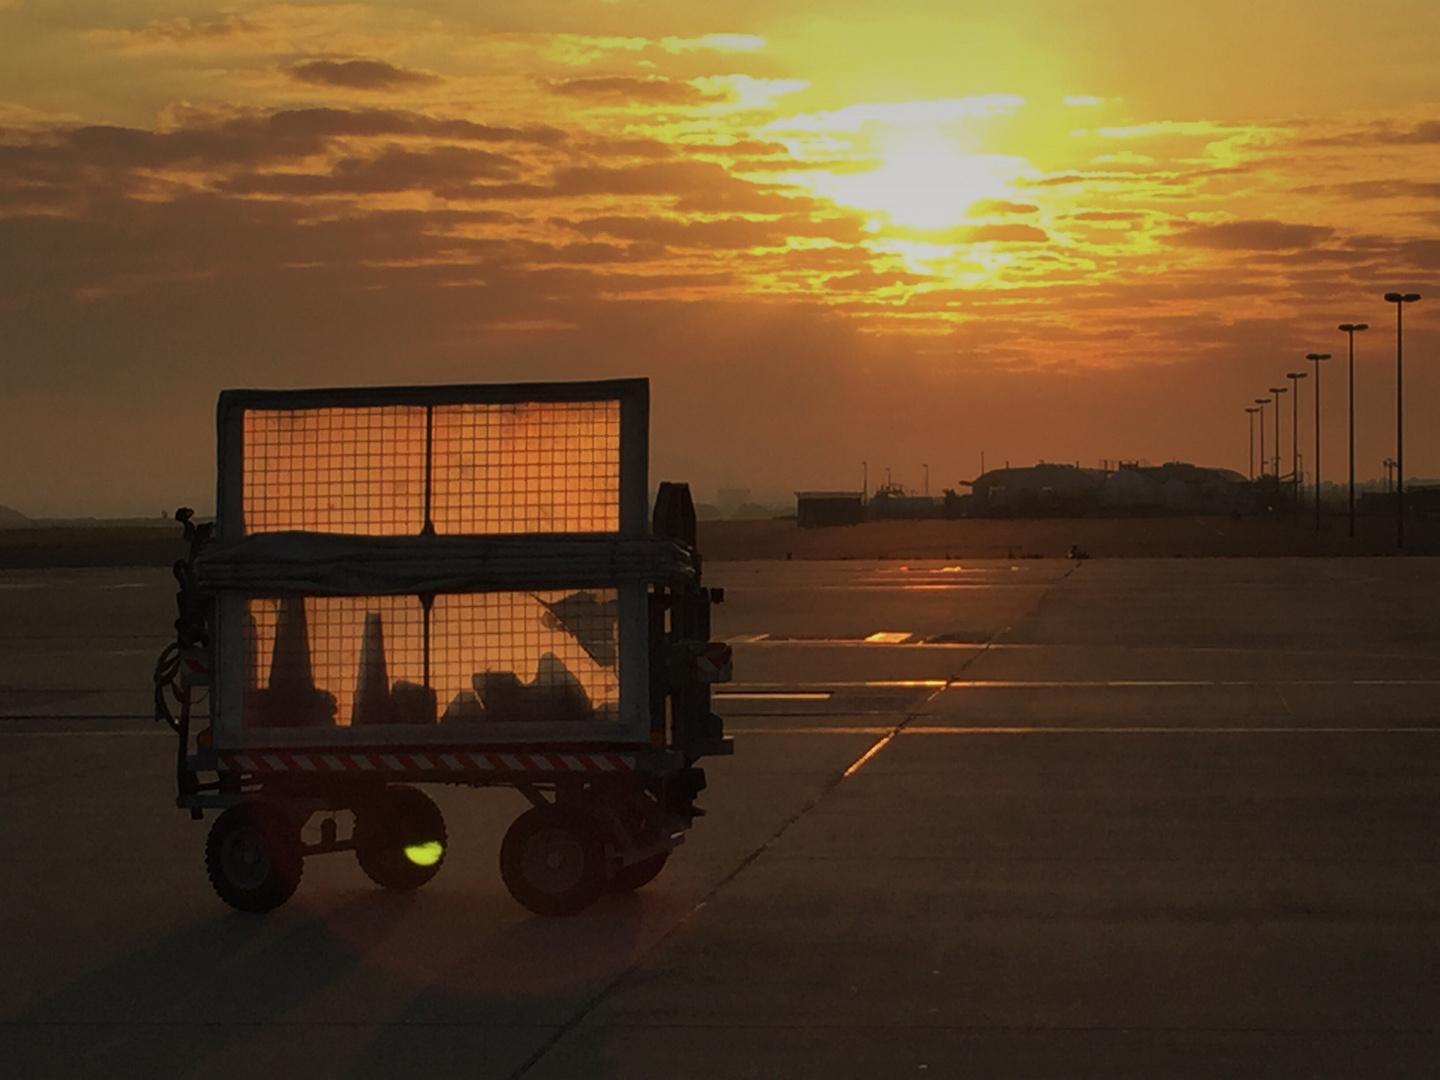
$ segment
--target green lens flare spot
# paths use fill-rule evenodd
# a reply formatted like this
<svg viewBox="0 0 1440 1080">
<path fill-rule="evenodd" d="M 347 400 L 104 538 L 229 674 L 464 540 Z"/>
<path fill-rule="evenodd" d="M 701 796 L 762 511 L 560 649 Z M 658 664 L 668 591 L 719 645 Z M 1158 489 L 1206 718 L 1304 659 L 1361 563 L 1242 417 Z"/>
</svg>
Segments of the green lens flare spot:
<svg viewBox="0 0 1440 1080">
<path fill-rule="evenodd" d="M 404 848 L 404 854 L 413 863 L 419 866 L 432 866 L 438 863 L 443 855 L 443 845 L 438 841 L 431 841 L 418 844 L 408 845 Z"/>
</svg>

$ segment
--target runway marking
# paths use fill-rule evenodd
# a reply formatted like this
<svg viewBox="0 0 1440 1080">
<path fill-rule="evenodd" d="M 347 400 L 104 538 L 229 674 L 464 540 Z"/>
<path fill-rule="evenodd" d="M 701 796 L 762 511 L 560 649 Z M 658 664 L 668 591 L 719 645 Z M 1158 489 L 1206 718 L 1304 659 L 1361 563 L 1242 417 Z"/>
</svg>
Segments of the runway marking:
<svg viewBox="0 0 1440 1080">
<path fill-rule="evenodd" d="M 1351 735 L 1374 734 L 1440 734 L 1440 727 L 1164 727 L 1149 726 L 1123 727 L 998 726 L 970 727 L 905 726 L 895 733 L 902 735 L 971 735 L 1140 734 L 1150 735 L 1175 734 L 1221 735 L 1226 734 L 1338 734 Z M 727 726 L 727 734 L 739 736 L 790 735 L 866 735 L 889 736 L 895 729 L 889 726 L 823 726 L 744 728 Z M 856 769 L 876 753 L 882 744 L 876 744 L 850 770 Z"/>
<path fill-rule="evenodd" d="M 970 680 L 956 679 L 947 684 L 953 688 L 1116 688 L 1247 687 L 1313 686 L 1317 687 L 1386 685 L 1391 686 L 1440 686 L 1440 680 L 1428 679 L 1404 680 L 1327 680 L 1317 679 L 1269 680 Z"/>
<path fill-rule="evenodd" d="M 771 701 L 775 700 L 796 701 L 827 701 L 834 695 L 829 691 L 816 692 L 794 691 L 774 691 L 772 692 L 742 692 L 718 693 L 713 696 L 729 701 Z"/>
<path fill-rule="evenodd" d="M 912 633 L 902 634 L 871 635 L 865 638 L 789 637 L 766 635 L 760 635 L 755 640 L 747 641 L 735 638 L 726 640 L 731 644 L 758 645 L 768 647 L 782 646 L 803 647 L 894 647 L 909 650 L 918 648 L 941 649 L 967 649 L 979 652 L 985 648 L 984 643 L 966 642 L 932 641 L 922 639 L 910 640 L 916 636 Z M 885 640 L 893 636 L 896 640 Z"/>
<path fill-rule="evenodd" d="M 891 725 L 877 726 L 834 726 L 830 727 L 818 726 L 758 728 L 738 728 L 727 725 L 726 734 L 741 736 L 781 734 L 814 735 L 826 734 L 847 735 L 886 735 L 894 729 Z"/>
<path fill-rule="evenodd" d="M 1440 726 L 1418 727 L 1228 726 L 1187 727 L 1183 726 L 991 726 L 981 727 L 907 726 L 901 729 L 900 734 L 936 735 L 1110 734 L 1383 734 L 1440 734 Z"/>
<path fill-rule="evenodd" d="M 913 636 L 912 632 L 890 631 L 878 631 L 867 636 L 863 639 L 865 644 L 900 644 L 908 642 Z"/>
<path fill-rule="evenodd" d="M 0 728 L 0 737 L 102 737 L 127 736 L 164 737 L 173 741 L 176 736 L 168 729 L 142 730 L 127 729 L 104 731 L 42 730 L 12 731 Z"/>
<path fill-rule="evenodd" d="M 1205 680 L 1031 680 L 901 679 L 885 680 L 823 681 L 785 684 L 771 683 L 739 684 L 745 688 L 714 692 L 714 698 L 729 700 L 753 698 L 762 695 L 775 699 L 801 697 L 808 694 L 835 693 L 844 690 L 886 689 L 1012 689 L 1183 688 L 1247 688 L 1367 686 L 1440 686 L 1440 680 Z"/>
</svg>

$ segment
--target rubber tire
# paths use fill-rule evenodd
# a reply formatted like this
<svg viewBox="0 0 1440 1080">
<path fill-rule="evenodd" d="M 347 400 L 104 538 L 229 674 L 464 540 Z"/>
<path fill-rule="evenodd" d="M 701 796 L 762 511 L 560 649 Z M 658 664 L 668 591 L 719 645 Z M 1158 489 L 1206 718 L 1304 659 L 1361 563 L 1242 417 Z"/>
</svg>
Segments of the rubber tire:
<svg viewBox="0 0 1440 1080">
<path fill-rule="evenodd" d="M 403 786 L 389 786 L 373 798 L 355 808 L 354 844 L 357 862 L 373 883 L 392 891 L 412 891 L 429 882 L 441 869 L 448 846 L 448 837 L 442 812 L 428 796 L 416 788 Z M 440 858 L 432 864 L 422 865 L 411 860 L 405 853 L 406 846 L 436 841 L 441 845 Z"/>
<path fill-rule="evenodd" d="M 226 809 L 216 820 L 207 837 L 205 857 L 207 874 L 214 889 L 221 899 L 237 910 L 255 913 L 267 912 L 283 904 L 294 894 L 302 876 L 303 858 L 298 824 L 280 809 L 250 800 Z"/>
<path fill-rule="evenodd" d="M 658 853 L 638 862 L 621 867 L 610 880 L 609 886 L 612 891 L 621 892 L 635 891 L 645 886 L 655 879 L 667 863 L 670 853 L 667 851 Z"/>
<path fill-rule="evenodd" d="M 605 847 L 602 832 L 595 820 L 583 811 L 567 806 L 549 805 L 533 808 L 520 816 L 505 834 L 500 851 L 500 872 L 512 896 L 527 909 L 542 916 L 572 916 L 586 910 L 599 898 L 606 884 Z"/>
</svg>

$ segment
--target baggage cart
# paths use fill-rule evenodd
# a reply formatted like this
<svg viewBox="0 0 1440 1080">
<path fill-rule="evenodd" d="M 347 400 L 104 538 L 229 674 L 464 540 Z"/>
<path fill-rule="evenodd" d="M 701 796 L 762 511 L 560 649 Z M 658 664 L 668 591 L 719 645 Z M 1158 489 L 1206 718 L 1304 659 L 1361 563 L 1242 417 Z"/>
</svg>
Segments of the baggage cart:
<svg viewBox="0 0 1440 1080">
<path fill-rule="evenodd" d="M 417 889 L 441 870 L 448 841 L 443 816 L 421 785 L 514 786 L 532 803 L 503 837 L 499 865 L 512 896 L 536 914 L 569 915 L 585 909 L 607 889 L 636 889 L 654 878 L 697 815 L 696 796 L 706 786 L 699 759 L 733 750 L 710 706 L 710 685 L 730 678 L 730 649 L 709 639 L 710 607 L 724 596 L 703 586 L 692 502 L 685 484 L 661 484 L 649 513 L 647 381 L 224 391 L 218 403 L 217 510 L 213 527 L 179 511 L 192 547 L 174 569 L 179 583 L 177 637 L 156 666 L 156 708 L 177 732 L 177 804 L 198 819 L 215 810 L 204 858 L 219 897 L 242 911 L 270 911 L 293 895 L 309 856 L 349 850 L 376 885 L 395 890 Z"/>
</svg>

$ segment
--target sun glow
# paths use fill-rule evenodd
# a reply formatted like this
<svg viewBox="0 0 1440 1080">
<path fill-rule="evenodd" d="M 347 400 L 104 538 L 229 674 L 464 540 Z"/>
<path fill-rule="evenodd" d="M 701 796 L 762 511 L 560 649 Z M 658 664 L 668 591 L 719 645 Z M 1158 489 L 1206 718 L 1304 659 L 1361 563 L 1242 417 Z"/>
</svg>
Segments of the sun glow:
<svg viewBox="0 0 1440 1080">
<path fill-rule="evenodd" d="M 818 192 L 843 205 L 884 215 L 888 224 L 917 229 L 945 229 L 965 222 L 970 208 L 979 201 L 1016 198 L 1011 182 L 1030 168 L 1021 158 L 963 153 L 934 133 L 911 136 L 901 143 L 882 152 L 882 164 L 874 170 L 850 174 L 825 174 L 811 179 Z"/>
</svg>

